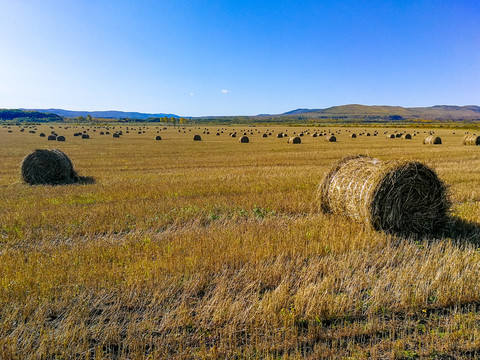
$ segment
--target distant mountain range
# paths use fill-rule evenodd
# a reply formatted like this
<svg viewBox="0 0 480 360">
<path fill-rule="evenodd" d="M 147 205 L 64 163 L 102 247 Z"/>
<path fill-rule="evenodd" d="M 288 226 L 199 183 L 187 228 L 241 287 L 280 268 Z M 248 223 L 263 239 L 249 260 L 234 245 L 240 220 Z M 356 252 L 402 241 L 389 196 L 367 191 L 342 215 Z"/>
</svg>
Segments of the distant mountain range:
<svg viewBox="0 0 480 360">
<path fill-rule="evenodd" d="M 297 121 L 313 119 L 347 119 L 382 120 L 391 121 L 412 120 L 421 119 L 443 121 L 480 121 L 480 106 L 471 105 L 467 106 L 439 105 L 428 107 L 373 106 L 355 104 L 336 106 L 323 109 L 312 109 L 302 108 L 290 111 L 280 114 L 262 114 L 254 116 L 242 116 L 241 119 L 250 119 L 253 121 Z M 168 113 L 147 113 L 115 111 L 74 111 L 59 109 L 20 109 L 23 110 L 31 110 L 45 113 L 54 114 L 65 117 L 77 117 L 90 115 L 95 118 L 101 118 L 118 119 L 125 118 L 145 120 L 149 118 L 174 117 L 179 119 L 179 115 Z M 240 118 L 239 116 L 205 116 L 196 118 L 201 120 L 216 119 L 224 119 L 227 121 L 234 121 Z M 187 117 L 194 120 L 195 117 Z"/>
<path fill-rule="evenodd" d="M 174 114 L 164 113 L 155 113 L 157 114 L 134 112 L 127 112 L 111 110 L 109 111 L 75 111 L 59 109 L 19 109 L 22 110 L 32 110 L 44 113 L 49 113 L 54 114 L 65 117 L 78 117 L 82 116 L 85 117 L 89 115 L 95 118 L 119 119 L 123 118 L 138 119 L 143 119 L 165 117 L 170 117 L 179 118 L 179 116 Z"/>
<path fill-rule="evenodd" d="M 412 119 L 445 120 L 480 120 L 480 107 L 475 105 L 465 106 L 438 105 L 430 107 L 418 107 L 406 108 L 398 106 L 371 106 L 353 104 L 331 107 L 324 109 L 297 109 L 282 114 L 279 116 L 295 116 L 309 119 L 314 118 L 382 118 L 393 120 Z"/>
</svg>

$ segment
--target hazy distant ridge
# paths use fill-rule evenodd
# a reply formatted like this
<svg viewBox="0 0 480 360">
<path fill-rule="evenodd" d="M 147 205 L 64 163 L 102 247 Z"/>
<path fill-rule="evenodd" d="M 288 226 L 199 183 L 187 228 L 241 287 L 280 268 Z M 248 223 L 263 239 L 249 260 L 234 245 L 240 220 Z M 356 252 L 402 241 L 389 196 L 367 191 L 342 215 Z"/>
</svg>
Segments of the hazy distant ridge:
<svg viewBox="0 0 480 360">
<path fill-rule="evenodd" d="M 416 119 L 439 120 L 450 120 L 454 121 L 465 120 L 480 120 L 480 106 L 472 105 L 463 106 L 449 105 L 437 105 L 429 107 L 410 107 L 410 108 L 398 106 L 371 106 L 355 104 L 349 104 L 350 105 L 335 106 L 323 109 L 314 109 L 300 108 L 283 113 L 274 115 L 270 114 L 264 114 L 253 116 L 249 116 L 252 120 L 259 119 L 273 118 L 282 119 L 286 118 L 293 120 L 330 118 L 335 119 L 369 119 L 376 118 L 388 120 Z M 109 111 L 75 111 L 59 109 L 28 109 L 46 113 L 51 113 L 65 117 L 77 117 L 90 115 L 95 118 L 108 118 L 119 119 L 123 118 L 138 119 L 143 119 L 163 117 L 173 117 L 178 118 L 178 115 L 169 113 L 154 113 L 126 112 L 113 110 Z M 211 118 L 209 117 L 196 117 L 199 119 Z M 229 116 L 221 118 L 234 118 Z"/>
<path fill-rule="evenodd" d="M 322 109 L 297 109 L 279 115 L 282 116 L 300 116 L 304 118 L 323 118 L 327 117 L 334 118 L 365 118 L 378 116 L 379 117 L 388 117 L 410 119 L 450 120 L 480 120 L 480 107 L 475 105 L 462 106 L 448 105 L 437 105 L 430 107 L 418 107 L 406 108 L 398 106 L 370 106 L 354 104 L 337 106 Z"/>
<path fill-rule="evenodd" d="M 78 117 L 82 116 L 85 117 L 89 115 L 95 118 L 111 118 L 118 119 L 123 118 L 140 119 L 144 119 L 160 117 L 164 117 L 166 116 L 170 118 L 173 117 L 178 118 L 179 116 L 174 114 L 166 113 L 155 113 L 157 114 L 134 112 L 127 112 L 111 110 L 107 111 L 75 111 L 59 109 L 33 109 L 36 111 L 46 113 L 52 113 L 60 116 L 67 117 Z"/>
</svg>

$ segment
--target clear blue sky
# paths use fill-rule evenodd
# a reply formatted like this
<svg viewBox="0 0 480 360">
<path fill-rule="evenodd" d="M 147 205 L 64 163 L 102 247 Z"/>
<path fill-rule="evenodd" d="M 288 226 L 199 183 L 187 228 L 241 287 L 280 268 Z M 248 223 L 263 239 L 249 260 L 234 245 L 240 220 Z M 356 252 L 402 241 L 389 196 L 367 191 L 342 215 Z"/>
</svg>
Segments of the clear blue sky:
<svg viewBox="0 0 480 360">
<path fill-rule="evenodd" d="M 0 0 L 0 108 L 62 108 L 72 110 L 116 110 L 150 112 L 166 112 L 186 116 L 217 115 L 252 115 L 260 113 L 279 113 L 302 107 L 319 108 L 352 103 L 371 105 L 428 106 L 439 104 L 480 105 L 480 0 L 320 1 L 290 0 L 157 0 Z"/>
</svg>

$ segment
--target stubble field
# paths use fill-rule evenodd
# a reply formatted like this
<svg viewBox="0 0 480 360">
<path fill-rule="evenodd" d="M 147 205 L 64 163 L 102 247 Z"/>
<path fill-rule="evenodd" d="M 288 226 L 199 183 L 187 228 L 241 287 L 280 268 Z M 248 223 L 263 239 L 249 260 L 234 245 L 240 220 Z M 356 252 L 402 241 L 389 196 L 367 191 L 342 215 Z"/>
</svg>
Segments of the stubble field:
<svg viewBox="0 0 480 360">
<path fill-rule="evenodd" d="M 422 145 L 425 128 L 411 140 L 385 138 L 384 131 L 393 132 L 394 128 L 377 128 L 379 136 L 348 138 L 349 131 L 357 133 L 376 128 L 329 128 L 340 133 L 335 144 L 305 134 L 301 144 L 287 144 L 287 138 L 278 139 L 275 134 L 286 130 L 289 135 L 309 127 L 234 127 L 238 134 L 253 131 L 248 145 L 228 136 L 232 127 L 196 125 L 184 129 L 149 126 L 139 135 L 137 125 L 115 125 L 125 133 L 119 138 L 98 134 L 105 129 L 53 127 L 58 134 L 66 136 L 66 142 L 53 142 L 37 136 L 42 131 L 48 134 L 53 129 L 42 124 L 34 135 L 15 127 L 0 129 L 0 359 L 63 359 L 82 358 L 162 359 L 166 358 L 251 359 L 303 358 L 352 359 L 464 359 L 480 357 L 480 251 L 480 149 L 475 146 L 462 146 L 463 130 L 435 129 L 443 145 Z M 314 197 L 319 182 L 335 162 L 351 154 L 364 154 L 384 160 L 398 159 L 418 160 L 432 167 L 448 186 L 453 204 L 449 228 L 444 236 L 420 240 L 396 238 L 345 219 L 321 213 Z M 60 148 L 70 157 L 80 175 L 94 176 L 96 184 L 59 186 L 28 186 L 20 180 L 20 165 L 23 157 L 36 149 Z M 91 139 L 75 138 L 72 133 L 88 129 Z M 201 143 L 191 140 L 196 132 L 202 136 Z M 260 136 L 267 130 L 274 132 L 267 139 Z M 310 127 L 311 132 L 329 129 Z M 136 129 L 126 133 L 126 126 Z M 396 129 L 412 133 L 413 129 Z"/>
</svg>

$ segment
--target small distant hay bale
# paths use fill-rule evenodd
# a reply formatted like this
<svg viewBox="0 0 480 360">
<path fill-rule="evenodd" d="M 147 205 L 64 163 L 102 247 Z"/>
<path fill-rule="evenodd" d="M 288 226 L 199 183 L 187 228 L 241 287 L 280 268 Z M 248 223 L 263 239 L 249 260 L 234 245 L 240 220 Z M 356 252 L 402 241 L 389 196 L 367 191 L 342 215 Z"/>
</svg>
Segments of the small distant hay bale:
<svg viewBox="0 0 480 360">
<path fill-rule="evenodd" d="M 58 138 L 55 140 L 63 142 L 65 141 L 65 137 L 61 135 L 56 137 Z"/>
<path fill-rule="evenodd" d="M 357 135 L 354 133 L 353 132 L 350 136 L 350 138 L 357 138 Z"/>
<path fill-rule="evenodd" d="M 201 141 L 202 140 L 200 135 L 196 134 L 195 136 L 194 134 L 193 140 L 196 141 Z"/>
<path fill-rule="evenodd" d="M 52 134 L 48 136 L 47 140 L 50 141 L 56 141 L 57 136 L 56 135 L 52 135 Z"/>
<path fill-rule="evenodd" d="M 402 139 L 412 139 L 412 138 L 411 134 L 406 133 L 402 135 Z"/>
<path fill-rule="evenodd" d="M 89 139 L 90 137 L 87 133 L 83 133 L 81 136 L 82 139 Z"/>
<path fill-rule="evenodd" d="M 387 133 L 386 138 L 390 138 L 394 139 L 395 138 L 395 134 L 388 134 Z"/>
<path fill-rule="evenodd" d="M 116 133 L 113 133 L 112 137 L 115 138 L 120 138 L 120 134 L 118 132 L 114 132 Z"/>
<path fill-rule="evenodd" d="M 322 212 L 345 216 L 362 223 L 370 225 L 375 229 L 399 235 L 413 236 L 430 234 L 444 225 L 450 204 L 447 194 L 447 188 L 433 170 L 419 162 L 397 161 L 383 161 L 360 155 L 345 158 L 335 165 L 320 183 L 317 194 Z"/>
<path fill-rule="evenodd" d="M 155 138 L 155 140 L 159 140 L 157 141 L 162 140 L 161 136 L 157 135 Z"/>
<path fill-rule="evenodd" d="M 239 143 L 249 143 L 249 138 L 246 136 L 241 136 L 239 139 Z"/>
<path fill-rule="evenodd" d="M 402 134 L 400 133 L 398 133 L 396 134 L 395 135 L 396 138 L 401 138 L 402 136 Z"/>
<path fill-rule="evenodd" d="M 442 144 L 442 141 L 440 137 L 433 135 L 429 135 L 425 137 L 423 141 L 423 144 Z"/>
<path fill-rule="evenodd" d="M 331 135 L 326 135 L 324 138 L 325 141 L 332 142 L 336 142 L 337 139 L 336 138 L 333 134 L 329 134 Z"/>
<path fill-rule="evenodd" d="M 235 138 L 237 136 L 236 133 L 232 133 L 230 136 L 233 138 Z"/>
<path fill-rule="evenodd" d="M 45 133 L 40 133 L 39 136 L 42 137 L 46 137 Z"/>
<path fill-rule="evenodd" d="M 283 138 L 283 133 L 278 133 L 277 136 L 277 138 Z"/>
<path fill-rule="evenodd" d="M 463 139 L 462 144 L 465 145 L 480 145 L 480 136 L 472 135 L 466 135 Z"/>
<path fill-rule="evenodd" d="M 288 143 L 291 144 L 300 144 L 301 142 L 301 138 L 297 136 L 293 136 L 288 139 Z"/>
<path fill-rule="evenodd" d="M 317 134 L 316 132 L 311 135 L 313 137 L 318 137 L 318 132 Z"/>
<path fill-rule="evenodd" d="M 267 138 L 268 136 L 267 132 L 266 134 L 265 132 L 262 136 L 263 138 Z"/>
</svg>

